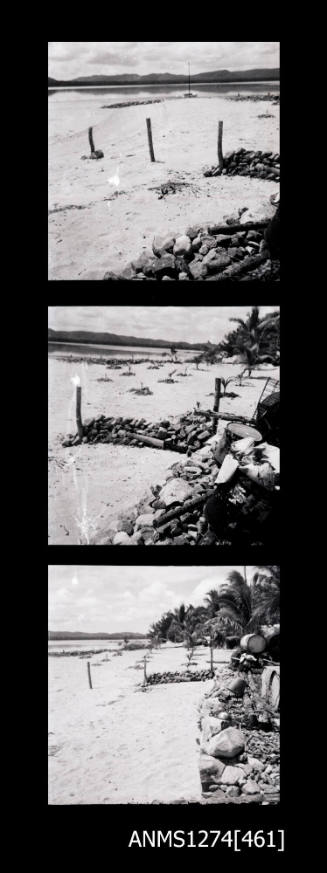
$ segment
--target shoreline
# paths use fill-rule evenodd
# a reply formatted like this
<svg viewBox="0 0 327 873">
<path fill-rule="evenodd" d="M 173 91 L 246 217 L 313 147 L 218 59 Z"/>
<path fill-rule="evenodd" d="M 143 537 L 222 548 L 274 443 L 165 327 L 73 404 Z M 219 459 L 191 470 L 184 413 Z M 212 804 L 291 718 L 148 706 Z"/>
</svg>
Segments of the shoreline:
<svg viewBox="0 0 327 873">
<path fill-rule="evenodd" d="M 63 448 L 62 443 L 69 433 L 75 433 L 75 390 L 71 384 L 71 376 L 79 372 L 83 393 L 82 408 L 83 420 L 101 415 L 142 419 L 156 424 L 168 417 L 171 421 L 185 414 L 199 402 L 206 410 L 213 402 L 215 376 L 236 379 L 242 367 L 240 363 L 220 364 L 199 367 L 184 360 L 174 364 L 161 360 L 159 369 L 151 364 L 139 364 L 134 377 L 123 379 L 120 375 L 123 370 L 110 369 L 110 381 L 98 381 L 104 374 L 103 365 L 100 361 L 89 366 L 86 360 L 77 366 L 74 360 L 67 362 L 50 357 L 49 365 L 49 542 L 55 544 L 80 543 L 104 540 L 119 530 L 117 526 L 119 516 L 133 512 L 140 502 L 153 500 L 152 486 L 164 483 L 173 464 L 182 462 L 183 454 L 166 449 L 162 451 L 145 445 L 141 448 L 126 445 L 97 443 Z M 221 399 L 221 412 L 251 419 L 266 377 L 274 379 L 280 374 L 278 366 L 253 370 L 253 375 L 261 378 L 246 379 L 241 387 L 236 387 L 237 398 L 226 397 Z M 129 389 L 138 388 L 141 382 L 154 392 L 148 396 L 138 396 Z M 162 381 L 174 367 L 176 372 L 173 385 Z M 186 368 L 190 378 L 178 378 Z"/>
<path fill-rule="evenodd" d="M 203 177 L 203 166 L 210 166 L 216 159 L 217 139 L 216 116 L 224 119 L 224 152 L 240 148 L 278 152 L 279 148 L 279 105 L 268 109 L 273 117 L 258 119 L 258 105 L 257 101 L 233 102 L 220 93 L 212 96 L 210 103 L 201 93 L 196 100 L 179 99 L 165 100 L 150 107 L 155 163 L 149 160 L 146 126 L 147 106 L 126 106 L 113 113 L 105 113 L 96 105 L 84 110 L 79 127 L 70 132 L 63 115 L 53 136 L 50 132 L 49 211 L 49 280 L 102 280 L 107 271 L 121 272 L 127 263 L 151 248 L 154 236 L 180 236 L 193 220 L 200 224 L 221 222 L 225 217 L 245 206 L 257 217 L 267 210 L 270 195 L 276 193 L 276 183 L 268 179 L 252 179 L 244 177 L 220 177 L 210 179 Z M 104 159 L 97 161 L 81 161 L 87 147 L 87 126 L 92 123 L 96 147 L 104 151 Z M 173 182 L 176 189 L 174 195 L 159 199 L 155 189 Z"/>
</svg>

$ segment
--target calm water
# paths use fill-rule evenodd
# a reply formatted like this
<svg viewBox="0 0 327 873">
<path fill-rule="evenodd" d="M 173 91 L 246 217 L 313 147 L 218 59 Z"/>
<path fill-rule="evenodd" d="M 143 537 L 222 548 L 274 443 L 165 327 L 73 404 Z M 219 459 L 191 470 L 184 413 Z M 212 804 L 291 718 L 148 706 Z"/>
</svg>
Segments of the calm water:
<svg viewBox="0 0 327 873">
<path fill-rule="evenodd" d="M 169 348 L 159 348 L 153 347 L 102 345 L 98 344 L 68 343 L 59 343 L 50 341 L 48 344 L 48 351 L 50 355 L 55 353 L 57 355 L 70 353 L 72 357 L 83 355 L 95 356 L 96 355 L 108 357 L 130 357 L 134 356 L 145 357 L 153 356 L 158 357 L 166 356 L 170 357 L 170 352 Z M 195 350 L 182 350 L 177 350 L 179 358 L 189 355 L 194 356 Z"/>
<path fill-rule="evenodd" d="M 86 129 L 91 125 L 95 125 L 108 118 L 109 110 L 102 108 L 114 103 L 127 102 L 133 99 L 145 100 L 157 97 L 168 99 L 182 96 L 186 90 L 186 84 L 181 85 L 169 86 L 150 85 L 145 88 L 141 88 L 137 85 L 119 86 L 98 86 L 78 88 L 48 89 L 49 107 L 49 136 L 51 141 L 55 141 L 60 136 L 70 136 Z M 279 94 L 280 86 L 278 81 L 268 82 L 242 83 L 201 84 L 191 85 L 192 91 L 202 97 L 211 98 L 222 98 L 237 94 Z M 111 111 L 118 113 L 119 109 Z"/>
<path fill-rule="evenodd" d="M 84 651 L 91 649 L 104 649 L 102 648 L 118 649 L 124 640 L 112 640 L 95 638 L 97 639 L 79 640 L 48 640 L 48 652 L 59 651 L 69 651 L 78 649 Z"/>
</svg>

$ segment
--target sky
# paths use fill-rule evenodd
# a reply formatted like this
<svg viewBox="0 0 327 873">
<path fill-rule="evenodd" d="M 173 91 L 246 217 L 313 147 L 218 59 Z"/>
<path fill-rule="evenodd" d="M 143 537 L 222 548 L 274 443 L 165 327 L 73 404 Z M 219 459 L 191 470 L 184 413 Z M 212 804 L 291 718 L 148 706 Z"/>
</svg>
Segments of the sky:
<svg viewBox="0 0 327 873">
<path fill-rule="evenodd" d="M 128 631 L 146 633 L 153 622 L 159 619 L 164 612 L 179 606 L 183 602 L 187 605 L 191 603 L 195 606 L 203 604 L 205 593 L 227 579 L 227 575 L 233 568 L 243 573 L 244 567 L 220 566 L 215 567 L 115 566 L 64 566 L 49 566 L 49 629 L 53 631 L 75 631 L 95 633 L 111 633 Z M 247 567 L 247 580 L 251 582 L 254 567 Z"/>
<path fill-rule="evenodd" d="M 144 75 L 151 73 L 172 73 L 187 74 L 187 61 L 191 62 L 192 74 L 223 69 L 234 70 L 246 70 L 252 68 L 279 68 L 279 43 L 273 42 L 101 42 L 49 42 L 49 76 L 58 79 L 69 79 L 82 76 L 99 75 L 135 74 Z"/>
<path fill-rule="evenodd" d="M 186 306 L 182 307 L 130 306 L 110 306 L 106 307 L 96 306 L 79 306 L 49 307 L 48 314 L 49 327 L 56 330 L 76 330 L 108 332 L 136 336 L 141 338 L 162 339 L 170 341 L 207 342 L 218 343 L 234 326 L 229 319 L 233 317 L 245 317 L 251 310 L 251 306 L 199 307 Z M 261 316 L 279 309 L 279 306 L 261 306 L 260 311 Z"/>
</svg>

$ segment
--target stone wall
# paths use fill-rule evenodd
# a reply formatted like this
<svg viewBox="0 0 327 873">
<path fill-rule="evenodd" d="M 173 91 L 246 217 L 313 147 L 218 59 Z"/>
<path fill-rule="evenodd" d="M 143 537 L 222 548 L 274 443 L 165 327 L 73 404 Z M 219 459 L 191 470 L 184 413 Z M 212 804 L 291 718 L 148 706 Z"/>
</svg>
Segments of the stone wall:
<svg viewBox="0 0 327 873">
<path fill-rule="evenodd" d="M 238 150 L 232 151 L 226 154 L 223 161 L 222 175 L 236 175 L 249 176 L 253 178 L 261 178 L 279 182 L 280 178 L 280 156 L 278 153 L 258 151 L 250 151 L 240 147 Z M 219 175 L 216 166 L 211 169 L 204 172 L 205 176 Z"/>
<path fill-rule="evenodd" d="M 188 413 L 174 420 L 165 419 L 158 423 L 148 423 L 144 418 L 138 419 L 130 417 L 107 417 L 103 414 L 85 421 L 83 428 L 83 435 L 82 439 L 76 434 L 68 436 L 61 444 L 65 447 L 69 447 L 83 443 L 113 443 L 134 446 L 151 445 L 155 448 L 166 449 L 190 455 L 197 450 L 201 448 L 214 433 L 216 426 L 211 414 L 205 411 L 197 413 Z M 152 444 L 150 440 L 156 440 L 159 444 Z"/>
</svg>

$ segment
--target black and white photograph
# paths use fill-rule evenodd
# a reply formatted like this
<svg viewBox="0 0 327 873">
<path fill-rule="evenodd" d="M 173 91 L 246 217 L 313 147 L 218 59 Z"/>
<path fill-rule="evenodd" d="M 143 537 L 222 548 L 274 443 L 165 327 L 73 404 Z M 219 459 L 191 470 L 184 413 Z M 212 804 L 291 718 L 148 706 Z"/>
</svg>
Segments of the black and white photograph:
<svg viewBox="0 0 327 873">
<path fill-rule="evenodd" d="M 279 369 L 280 349 L 280 315 L 278 306 L 158 306 L 61 306 L 48 308 L 49 422 L 49 545 L 165 546 L 276 546 L 280 506 Z"/>
<path fill-rule="evenodd" d="M 279 802 L 280 752 L 279 744 L 280 654 L 280 566 L 58 566 L 49 566 L 49 612 L 48 651 L 49 673 L 49 805 L 138 804 L 246 804 L 276 806 Z"/>
<path fill-rule="evenodd" d="M 279 126 L 280 77 L 279 42 L 50 42 L 48 51 L 49 219 L 49 280 L 229 281 L 280 281 L 280 161 Z"/>
</svg>

